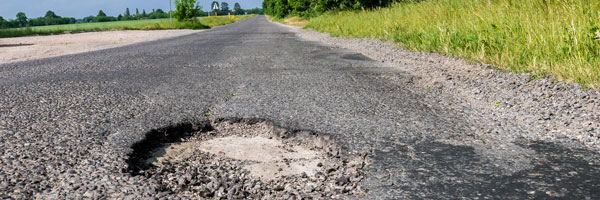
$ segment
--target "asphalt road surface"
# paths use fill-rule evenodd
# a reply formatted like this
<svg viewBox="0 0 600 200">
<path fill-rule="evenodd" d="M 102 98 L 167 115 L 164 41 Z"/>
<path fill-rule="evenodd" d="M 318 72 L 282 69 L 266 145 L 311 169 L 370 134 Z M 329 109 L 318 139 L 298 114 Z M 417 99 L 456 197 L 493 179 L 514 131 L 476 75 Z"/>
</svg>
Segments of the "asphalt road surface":
<svg viewBox="0 0 600 200">
<path fill-rule="evenodd" d="M 408 76 L 403 71 L 347 50 L 329 47 L 316 42 L 302 41 L 287 29 L 267 21 L 264 16 L 254 18 L 187 36 L 86 53 L 0 65 L 0 198 L 123 197 L 160 196 L 163 191 L 152 186 L 150 180 L 128 173 L 127 159 L 133 144 L 143 139 L 148 131 L 184 122 L 204 121 L 209 117 L 215 119 L 262 119 L 292 130 L 308 130 L 331 135 L 342 148 L 344 155 L 367 154 L 370 161 L 360 185 L 367 193 L 356 196 L 350 195 L 343 198 L 375 199 L 424 198 L 438 199 L 473 198 L 511 198 L 516 199 L 539 198 L 600 199 L 600 167 L 594 161 L 598 154 L 586 150 L 569 148 L 543 141 L 524 141 L 514 144 L 516 149 L 524 149 L 530 153 L 513 156 L 499 156 L 499 160 L 487 159 L 472 146 L 444 143 L 444 139 L 473 140 L 472 129 L 479 122 L 468 119 L 468 112 L 445 107 L 439 101 L 414 92 L 407 86 L 381 77 L 392 76 L 402 79 Z"/>
</svg>

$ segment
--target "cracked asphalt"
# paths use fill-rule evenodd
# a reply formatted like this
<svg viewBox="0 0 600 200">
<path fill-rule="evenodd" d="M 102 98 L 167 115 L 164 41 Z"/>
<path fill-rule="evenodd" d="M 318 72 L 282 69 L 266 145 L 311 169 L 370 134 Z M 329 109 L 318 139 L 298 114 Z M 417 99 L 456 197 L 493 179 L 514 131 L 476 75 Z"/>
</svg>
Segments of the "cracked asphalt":
<svg viewBox="0 0 600 200">
<path fill-rule="evenodd" d="M 478 151 L 485 146 L 458 145 L 444 142 L 451 139 L 462 141 L 477 140 L 472 127 L 488 126 L 469 116 L 478 111 L 438 103 L 445 100 L 416 92 L 407 85 L 389 78 L 408 79 L 410 75 L 397 68 L 350 51 L 300 39 L 291 31 L 268 21 L 263 15 L 254 18 L 190 35 L 86 53 L 0 65 L 0 198 L 46 199 L 67 198 L 142 198 L 163 196 L 165 191 L 143 176 L 133 176 L 127 172 L 127 159 L 133 144 L 143 139 L 148 131 L 184 122 L 201 122 L 207 119 L 263 119 L 291 130 L 309 130 L 331 135 L 348 155 L 367 154 L 370 161 L 362 187 L 367 191 L 364 195 L 343 197 L 361 199 L 438 199 L 475 198 L 528 199 L 537 198 L 600 199 L 600 169 L 597 152 L 543 141 L 520 140 L 495 153 L 504 155 L 489 156 Z"/>
</svg>

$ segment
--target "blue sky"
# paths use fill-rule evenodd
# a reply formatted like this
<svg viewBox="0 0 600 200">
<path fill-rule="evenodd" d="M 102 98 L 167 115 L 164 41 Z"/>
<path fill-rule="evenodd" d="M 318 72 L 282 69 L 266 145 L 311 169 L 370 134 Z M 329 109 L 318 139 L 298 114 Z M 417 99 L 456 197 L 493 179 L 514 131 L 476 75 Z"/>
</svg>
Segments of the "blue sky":
<svg viewBox="0 0 600 200">
<path fill-rule="evenodd" d="M 33 18 L 43 16 L 47 10 L 53 10 L 58 16 L 81 18 L 91 15 L 96 15 L 101 8 L 107 15 L 115 16 L 124 12 L 125 8 L 129 7 L 131 12 L 135 13 L 135 8 L 139 8 L 141 13 L 144 8 L 148 13 L 153 9 L 160 8 L 166 11 L 169 9 L 169 0 L 0 0 L 0 16 L 6 19 L 14 19 L 17 12 L 21 11 L 25 13 L 29 18 Z M 236 1 L 240 4 L 243 9 L 261 7 L 263 0 L 216 0 L 220 2 L 228 2 L 231 9 Z M 204 10 L 208 10 L 213 0 L 197 0 Z"/>
</svg>

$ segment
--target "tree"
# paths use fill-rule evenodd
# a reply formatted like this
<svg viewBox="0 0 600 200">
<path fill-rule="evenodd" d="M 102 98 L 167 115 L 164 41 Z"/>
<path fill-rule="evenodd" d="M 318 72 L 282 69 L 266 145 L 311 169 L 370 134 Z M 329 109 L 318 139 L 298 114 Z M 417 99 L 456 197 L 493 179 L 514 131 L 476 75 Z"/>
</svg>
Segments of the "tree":
<svg viewBox="0 0 600 200">
<path fill-rule="evenodd" d="M 264 8 L 266 14 L 271 15 L 272 15 L 278 18 L 282 18 L 288 15 L 290 10 L 289 6 L 288 5 L 288 0 L 265 0 L 263 3 L 263 10 Z"/>
<path fill-rule="evenodd" d="M 122 21 L 126 20 L 130 20 L 131 18 L 131 14 L 129 8 L 126 8 L 126 10 L 123 14 L 121 19 L 118 20 L 124 20 Z"/>
<path fill-rule="evenodd" d="M 260 14 L 260 15 L 264 14 L 264 10 L 261 8 L 255 8 L 251 9 L 245 10 L 248 14 Z"/>
<path fill-rule="evenodd" d="M 30 25 L 33 26 L 49 25 L 64 24 L 68 23 L 68 21 L 57 15 L 52 11 L 50 10 L 48 10 L 43 18 L 30 19 Z"/>
<path fill-rule="evenodd" d="M 100 9 L 97 15 L 97 17 L 107 17 L 107 15 L 101 10 Z"/>
<path fill-rule="evenodd" d="M 160 9 L 153 9 L 153 12 L 152 12 L 148 14 L 148 18 L 152 19 L 163 18 L 167 18 L 169 17 L 168 13 L 165 13 L 162 9 L 158 8 Z"/>
<path fill-rule="evenodd" d="M 226 2 L 221 2 L 221 9 L 220 7 L 221 11 L 223 11 L 225 13 L 229 11 L 228 3 Z"/>
<path fill-rule="evenodd" d="M 142 16 L 143 18 L 144 16 L 144 18 L 148 16 L 145 10 L 146 9 L 143 9 Z"/>
<path fill-rule="evenodd" d="M 2 17 L 0 15 L 0 29 L 9 28 L 9 24 L 8 21 L 7 21 Z"/>
<path fill-rule="evenodd" d="M 244 10 L 241 8 L 240 4 L 236 2 L 234 5 L 234 14 L 238 15 L 243 14 L 244 14 Z"/>
<path fill-rule="evenodd" d="M 310 9 L 311 1 L 309 0 L 288 0 L 289 5 L 291 10 L 291 14 L 294 15 L 305 16 Z"/>
<path fill-rule="evenodd" d="M 140 9 L 136 8 L 136 17 L 139 17 L 140 15 L 139 10 Z"/>
<path fill-rule="evenodd" d="M 60 17 L 56 15 L 53 11 L 49 10 L 48 10 L 45 15 L 46 20 L 47 19 L 60 18 Z"/>
<path fill-rule="evenodd" d="M 87 23 L 94 22 L 95 20 L 95 16 L 86 16 L 88 17 L 84 17 L 82 20 L 82 22 Z"/>
<path fill-rule="evenodd" d="M 94 21 L 97 22 L 104 22 L 113 21 L 117 21 L 117 19 L 116 17 L 108 16 L 101 10 L 100 9 L 96 17 L 94 17 Z"/>
<path fill-rule="evenodd" d="M 20 12 L 19 11 L 16 15 L 16 21 L 20 27 L 23 27 L 27 25 L 27 19 L 28 19 L 25 14 L 26 13 Z"/>
<path fill-rule="evenodd" d="M 196 4 L 196 0 L 175 0 L 175 5 L 176 9 L 174 13 L 173 14 L 175 18 L 179 21 L 184 21 L 193 19 L 197 14 L 200 9 L 200 7 Z"/>
</svg>

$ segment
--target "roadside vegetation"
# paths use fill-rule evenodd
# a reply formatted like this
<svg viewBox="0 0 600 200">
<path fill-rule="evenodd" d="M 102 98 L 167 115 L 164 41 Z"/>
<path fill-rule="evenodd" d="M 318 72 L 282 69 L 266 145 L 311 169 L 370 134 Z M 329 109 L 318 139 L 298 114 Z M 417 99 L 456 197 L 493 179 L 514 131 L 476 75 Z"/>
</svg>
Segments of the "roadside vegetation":
<svg viewBox="0 0 600 200">
<path fill-rule="evenodd" d="M 296 14 L 293 8 L 289 7 L 286 16 L 301 16 L 309 21 L 306 27 L 317 31 L 330 33 L 334 36 L 365 38 L 377 38 L 396 43 L 406 49 L 416 51 L 434 52 L 463 58 L 473 62 L 483 62 L 515 73 L 532 73 L 539 77 L 551 75 L 561 80 L 575 82 L 589 88 L 600 89 L 600 1 L 590 0 L 563 0 L 559 1 L 545 0 L 426 0 L 424 1 L 405 1 L 391 4 L 387 7 L 378 7 L 370 9 L 331 9 L 323 14 L 313 16 Z M 276 17 L 276 12 L 270 14 Z"/>
<path fill-rule="evenodd" d="M 0 38 L 25 36 L 34 35 L 42 35 L 59 34 L 73 32 L 82 32 L 112 30 L 150 30 L 173 29 L 203 29 L 235 22 L 239 20 L 254 16 L 257 14 L 263 14 L 263 9 L 257 8 L 244 10 L 239 3 L 234 3 L 234 9 L 230 10 L 226 2 L 222 2 L 220 9 L 216 10 L 222 17 L 215 17 L 205 18 L 212 12 L 207 12 L 203 11 L 201 6 L 197 5 L 195 0 L 175 0 L 175 4 L 176 10 L 172 13 L 166 12 L 161 9 L 153 9 L 150 13 L 145 10 L 135 9 L 135 13 L 130 12 L 130 8 L 126 8 L 124 13 L 120 14 L 116 17 L 108 16 L 103 10 L 99 10 L 96 16 L 89 16 L 82 19 L 77 19 L 70 17 L 61 17 L 51 10 L 47 11 L 44 17 L 32 18 L 28 18 L 24 12 L 18 12 L 15 19 L 5 19 L 0 16 Z M 172 24 L 169 18 L 171 13 L 176 20 Z M 226 17 L 227 14 L 238 15 L 233 19 Z"/>
<path fill-rule="evenodd" d="M 105 22 L 76 24 L 45 26 L 20 28 L 6 29 L 0 29 L 0 38 L 25 36 L 34 35 L 47 35 L 67 33 L 115 30 L 154 30 L 177 29 L 204 29 L 227 24 L 255 16 L 256 15 L 245 15 L 243 16 L 237 16 L 233 19 L 227 16 L 219 17 L 204 17 L 196 18 L 192 21 L 187 21 L 179 22 L 175 20 L 171 24 L 169 19 L 157 19 L 151 20 L 129 21 Z"/>
</svg>

